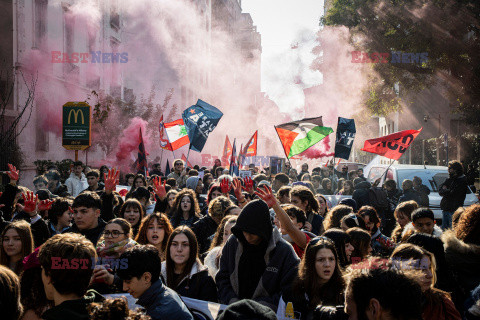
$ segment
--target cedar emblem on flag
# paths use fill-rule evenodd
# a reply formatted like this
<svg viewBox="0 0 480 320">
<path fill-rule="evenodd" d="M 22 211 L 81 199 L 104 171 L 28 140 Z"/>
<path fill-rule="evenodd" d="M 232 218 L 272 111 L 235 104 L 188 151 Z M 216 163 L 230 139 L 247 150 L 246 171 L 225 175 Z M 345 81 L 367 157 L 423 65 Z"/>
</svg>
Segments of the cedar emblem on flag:
<svg viewBox="0 0 480 320">
<path fill-rule="evenodd" d="M 418 130 L 407 130 L 398 132 L 385 136 L 374 139 L 366 140 L 363 147 L 362 151 L 364 151 L 380 155 L 390 159 L 397 160 L 402 156 L 414 140 L 418 135 L 422 131 L 423 127 Z"/>
<path fill-rule="evenodd" d="M 188 136 L 186 128 L 183 119 L 179 119 L 172 122 L 166 123 L 164 124 L 166 133 L 169 141 L 173 150 L 176 150 L 181 147 L 189 143 L 190 142 Z"/>
<path fill-rule="evenodd" d="M 322 117 L 317 117 L 315 118 L 308 118 L 275 126 L 277 133 L 284 149 L 285 155 L 290 158 L 303 152 L 317 143 L 333 132 L 332 128 L 323 126 Z"/>
</svg>

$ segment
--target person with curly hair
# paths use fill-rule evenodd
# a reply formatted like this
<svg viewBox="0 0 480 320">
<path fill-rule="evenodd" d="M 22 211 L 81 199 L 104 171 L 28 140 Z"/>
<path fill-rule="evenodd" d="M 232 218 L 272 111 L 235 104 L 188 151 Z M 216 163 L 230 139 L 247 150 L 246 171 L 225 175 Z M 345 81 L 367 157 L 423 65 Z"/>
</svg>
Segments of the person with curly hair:
<svg viewBox="0 0 480 320">
<path fill-rule="evenodd" d="M 230 207 L 234 205 L 231 200 L 224 196 L 220 196 L 209 202 L 207 215 L 203 217 L 193 224 L 192 229 L 196 236 L 199 246 L 199 253 L 200 255 L 206 252 L 210 246 L 212 237 L 215 233 L 218 227 L 225 215 L 225 211 Z"/>
<path fill-rule="evenodd" d="M 474 289 L 480 282 L 480 273 L 477 271 L 480 270 L 480 204 L 475 204 L 466 208 L 460 217 L 455 229 L 445 231 L 442 236 L 447 264 L 453 273 L 458 284 L 462 289 L 455 301 L 456 306 L 461 313 L 463 310 L 463 303 L 466 299 L 470 291 Z"/>
<path fill-rule="evenodd" d="M 327 214 L 324 223 L 324 229 L 327 230 L 331 228 L 341 228 L 341 221 L 343 217 L 354 213 L 352 208 L 351 207 L 346 205 L 341 204 L 332 208 Z"/>
<path fill-rule="evenodd" d="M 323 217 L 318 214 L 319 206 L 318 202 L 311 190 L 309 188 L 302 186 L 298 185 L 291 188 L 290 194 L 291 204 L 296 206 L 303 210 L 306 214 L 305 230 L 309 231 L 316 235 L 322 234 L 324 230 L 323 229 Z"/>
<path fill-rule="evenodd" d="M 175 199 L 175 202 L 173 206 L 173 212 L 171 220 L 171 225 L 175 228 L 182 225 L 185 225 L 189 227 L 192 227 L 194 223 L 198 221 L 200 217 L 200 211 L 197 199 L 193 190 L 188 189 L 184 189 L 178 193 Z"/>
<path fill-rule="evenodd" d="M 173 231 L 173 228 L 167 216 L 162 213 L 156 212 L 150 215 L 149 215 L 142 220 L 137 236 L 135 239 L 136 242 L 143 245 L 150 244 L 157 248 L 160 256 L 161 261 L 165 261 L 165 255 L 168 238 Z"/>
</svg>

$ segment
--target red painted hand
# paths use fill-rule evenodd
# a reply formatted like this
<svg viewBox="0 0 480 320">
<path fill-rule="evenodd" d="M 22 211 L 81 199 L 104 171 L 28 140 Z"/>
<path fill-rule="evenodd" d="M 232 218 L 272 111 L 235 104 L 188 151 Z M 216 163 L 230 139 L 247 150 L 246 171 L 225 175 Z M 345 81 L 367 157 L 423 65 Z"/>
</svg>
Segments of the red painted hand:
<svg viewBox="0 0 480 320">
<path fill-rule="evenodd" d="M 51 207 L 53 203 L 53 201 L 48 199 L 44 200 L 42 200 L 38 205 L 38 210 L 41 211 L 49 210 Z"/>
<path fill-rule="evenodd" d="M 226 179 L 221 180 L 220 185 L 221 189 L 223 194 L 227 195 L 231 189 L 231 186 L 229 180 L 225 178 Z"/>
<path fill-rule="evenodd" d="M 166 181 L 164 181 L 162 185 L 161 180 L 161 178 L 157 177 L 153 179 L 153 189 L 155 192 L 155 193 L 160 200 L 164 200 L 167 194 L 165 186 L 166 186 Z"/>
<path fill-rule="evenodd" d="M 266 202 L 269 207 L 270 208 L 277 204 L 277 200 L 276 198 L 269 187 L 265 185 L 266 186 L 260 187 L 262 188 L 257 188 L 257 190 L 255 193 L 256 195 Z"/>
<path fill-rule="evenodd" d="M 117 168 L 113 168 L 108 171 L 108 177 L 104 172 L 105 190 L 108 194 L 109 193 L 113 192 L 116 188 L 116 186 L 119 182 L 119 176 L 120 172 L 115 169 Z"/>
<path fill-rule="evenodd" d="M 27 194 L 22 194 L 22 195 L 24 202 L 24 206 L 23 210 L 28 214 L 33 213 L 35 212 L 37 207 L 38 195 L 34 195 L 34 193 L 32 192 L 27 192 Z"/>
<path fill-rule="evenodd" d="M 19 170 L 16 169 L 16 167 L 10 164 L 8 164 L 9 171 L 7 171 L 7 173 L 10 179 L 14 181 L 18 181 L 19 177 Z"/>
<path fill-rule="evenodd" d="M 254 182 L 250 177 L 246 177 L 245 179 L 244 177 L 244 183 L 245 187 L 243 189 L 249 193 L 249 194 L 253 194 L 254 192 Z"/>
</svg>

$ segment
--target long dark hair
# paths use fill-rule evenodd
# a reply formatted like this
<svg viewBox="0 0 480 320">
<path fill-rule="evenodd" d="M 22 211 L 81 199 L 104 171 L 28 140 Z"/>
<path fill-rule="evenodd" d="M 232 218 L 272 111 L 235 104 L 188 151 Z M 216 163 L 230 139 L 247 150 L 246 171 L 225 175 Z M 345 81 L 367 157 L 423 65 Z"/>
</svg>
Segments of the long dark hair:
<svg viewBox="0 0 480 320">
<path fill-rule="evenodd" d="M 371 237 L 369 233 L 363 229 L 358 227 L 354 227 L 347 230 L 347 234 L 351 237 L 351 243 L 355 249 L 352 253 L 352 262 L 354 262 L 353 258 L 360 258 L 361 260 L 365 259 L 368 255 L 368 250 L 371 243 Z"/>
<path fill-rule="evenodd" d="M 181 280 L 190 273 L 193 266 L 198 261 L 198 243 L 195 235 L 189 227 L 185 226 L 181 226 L 175 229 L 174 229 L 168 240 L 167 244 L 165 257 L 166 263 L 167 285 L 171 288 L 175 290 Z M 170 255 L 171 250 L 170 250 L 172 243 L 174 239 L 178 234 L 184 234 L 188 238 L 189 244 L 189 257 L 187 261 L 186 265 L 181 274 L 176 278 L 174 272 L 175 270 L 175 263 L 172 259 Z M 177 279 L 175 282 L 175 278 Z"/>
<path fill-rule="evenodd" d="M 295 186 L 291 189 L 290 193 L 290 197 L 295 196 L 299 198 L 302 202 L 307 201 L 308 203 L 305 211 L 306 211 L 307 215 L 309 211 L 314 211 L 312 212 L 317 213 L 319 208 L 319 204 L 311 190 L 309 188 L 302 186 Z"/>
<path fill-rule="evenodd" d="M 23 271 L 23 258 L 32 253 L 34 249 L 33 234 L 32 236 L 31 228 L 29 223 L 23 220 L 18 220 L 11 223 L 5 227 L 1 234 L 0 239 L 0 264 L 8 267 L 10 258 L 6 253 L 3 247 L 3 243 L 6 232 L 10 229 L 16 230 L 19 236 L 22 243 L 22 258 L 16 264 L 14 272 L 18 275 Z"/>
<path fill-rule="evenodd" d="M 178 226 L 183 215 L 181 207 L 181 202 L 184 196 L 189 196 L 191 203 L 191 207 L 189 213 L 189 219 L 195 216 L 199 218 L 199 213 L 200 211 L 198 202 L 195 194 L 193 190 L 188 189 L 184 189 L 178 193 L 175 199 L 175 202 L 173 208 L 173 214 L 171 220 L 173 226 Z"/>
<path fill-rule="evenodd" d="M 137 199 L 131 198 L 127 200 L 126 200 L 123 205 L 122 205 L 120 210 L 119 215 L 120 218 L 124 218 L 125 211 L 130 208 L 136 208 L 139 210 L 140 216 L 138 221 L 136 225 L 132 225 L 131 227 L 138 230 L 138 227 L 143 219 L 145 215 L 145 213 L 143 207 L 140 202 Z"/>
<path fill-rule="evenodd" d="M 315 308 L 318 304 L 334 306 L 343 303 L 343 292 L 345 288 L 345 283 L 343 277 L 342 271 L 339 265 L 339 261 L 334 242 L 325 237 L 316 237 L 309 242 L 306 248 L 302 259 L 299 265 L 297 276 L 293 283 L 293 292 L 294 296 L 303 299 L 306 293 L 309 298 L 309 304 L 311 308 Z M 324 284 L 320 284 L 320 279 L 316 271 L 315 265 L 317 252 L 323 248 L 331 250 L 335 257 L 336 263 L 335 269 L 332 276 L 328 282 Z"/>
<path fill-rule="evenodd" d="M 332 228 L 327 230 L 323 235 L 328 238 L 334 242 L 337 251 L 338 261 L 339 265 L 344 268 L 351 263 L 347 257 L 345 248 L 347 243 L 351 243 L 351 238 L 346 232 L 341 229 L 336 228 Z"/>
</svg>

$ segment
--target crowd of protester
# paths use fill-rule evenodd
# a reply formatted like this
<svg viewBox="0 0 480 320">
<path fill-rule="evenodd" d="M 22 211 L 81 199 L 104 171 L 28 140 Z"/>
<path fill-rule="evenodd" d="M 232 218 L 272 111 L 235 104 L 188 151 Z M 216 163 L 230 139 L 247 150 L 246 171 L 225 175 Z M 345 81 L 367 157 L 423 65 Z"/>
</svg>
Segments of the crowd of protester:
<svg viewBox="0 0 480 320">
<path fill-rule="evenodd" d="M 463 207 L 465 197 L 463 167 L 457 160 L 449 164 L 450 177 L 440 187 L 443 215 L 442 226 L 437 225 L 428 200 L 429 190 L 418 177 L 400 182 L 387 180 L 382 184 L 367 181 L 362 170 L 350 170 L 344 165 L 339 172 L 331 167 L 309 169 L 304 163 L 299 173 L 294 169 L 273 175 L 251 166 L 251 176 L 243 179 L 231 176 L 217 159 L 213 168 L 186 168 L 182 160 L 176 159 L 171 174 L 164 176 L 157 163 L 147 175 L 130 173 L 122 175 L 114 168 L 91 169 L 76 161 L 67 180 L 62 182 L 55 167 L 33 179 L 34 191 L 20 185 L 20 170 L 9 164 L 8 179 L 0 196 L 0 307 L 2 319 L 197 319 L 181 298 L 185 297 L 228 305 L 216 319 L 436 319 L 480 319 L 480 204 Z M 107 297 L 117 293 L 129 293 L 142 308 L 131 311 L 123 299 Z M 332 206 L 325 195 L 344 195 L 336 206 Z"/>
</svg>

